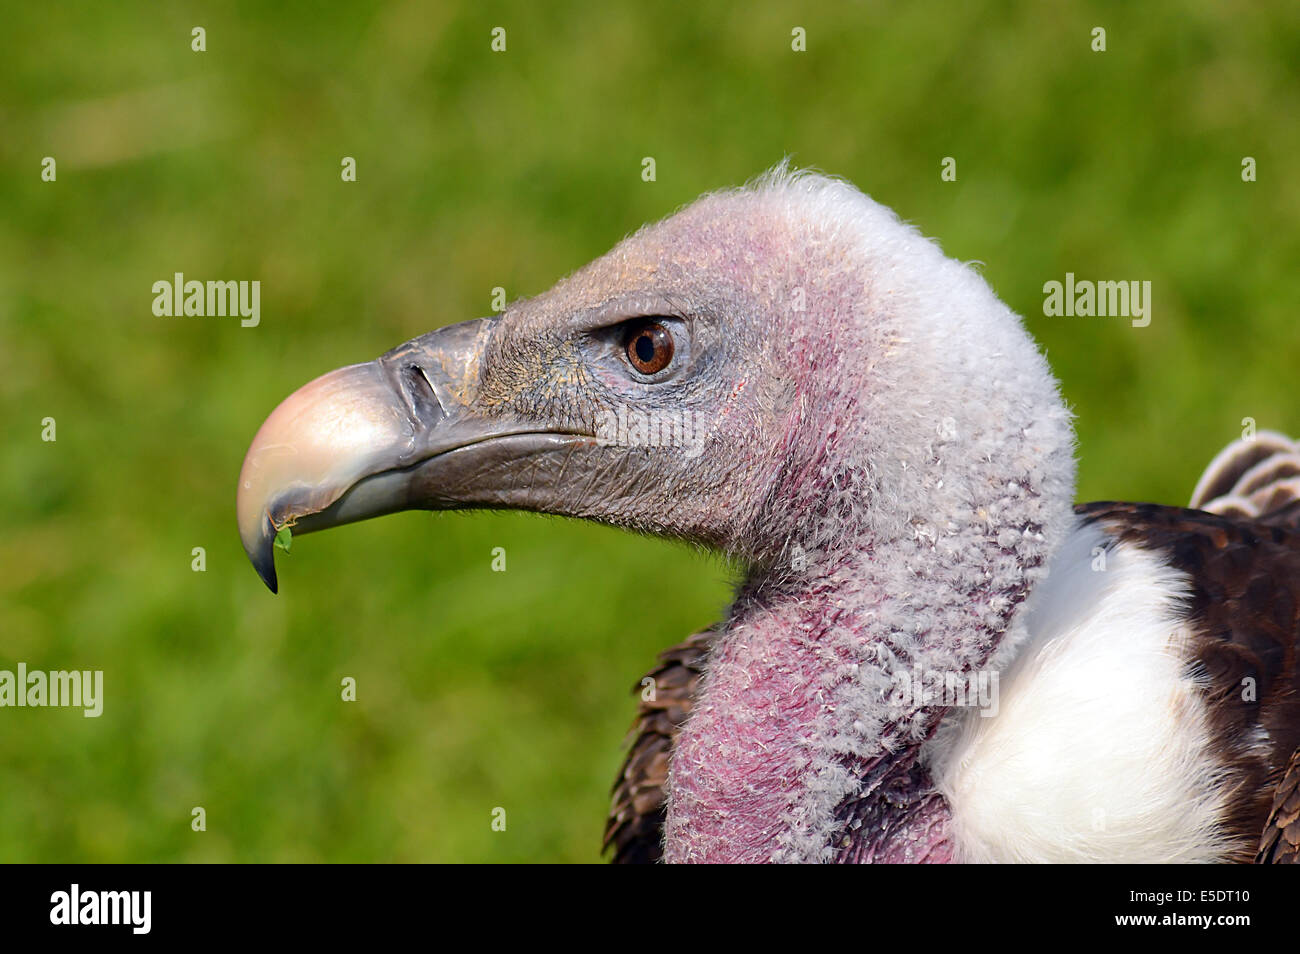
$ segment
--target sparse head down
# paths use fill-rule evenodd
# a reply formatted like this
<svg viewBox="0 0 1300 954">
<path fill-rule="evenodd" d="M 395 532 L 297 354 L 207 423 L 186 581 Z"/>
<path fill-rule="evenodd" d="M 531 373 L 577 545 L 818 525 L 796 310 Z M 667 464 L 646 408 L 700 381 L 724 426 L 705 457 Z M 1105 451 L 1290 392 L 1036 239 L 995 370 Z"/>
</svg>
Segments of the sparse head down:
<svg viewBox="0 0 1300 954">
<path fill-rule="evenodd" d="M 845 182 L 781 166 L 742 189 L 718 192 L 639 232 L 540 296 L 512 304 L 501 317 L 463 323 L 416 339 L 375 361 L 328 375 L 289 398 L 259 431 L 240 475 L 239 516 L 245 547 L 268 583 L 275 583 L 269 543 L 276 527 L 295 522 L 301 532 L 405 508 L 514 507 L 581 517 L 702 543 L 749 567 L 673 762 L 665 848 L 669 860 L 826 860 L 841 854 L 887 858 L 945 851 L 942 818 L 923 813 L 866 828 L 861 821 L 885 811 L 879 781 L 906 774 L 924 801 L 925 769 L 906 757 L 932 732 L 942 712 L 890 702 L 891 676 L 903 669 L 969 672 L 1018 640 L 1013 614 L 1071 525 L 1073 468 L 1070 420 L 1045 362 L 1019 322 L 979 276 Z M 671 424 L 684 441 L 646 438 Z M 343 439 L 365 429 L 365 447 Z"/>
</svg>

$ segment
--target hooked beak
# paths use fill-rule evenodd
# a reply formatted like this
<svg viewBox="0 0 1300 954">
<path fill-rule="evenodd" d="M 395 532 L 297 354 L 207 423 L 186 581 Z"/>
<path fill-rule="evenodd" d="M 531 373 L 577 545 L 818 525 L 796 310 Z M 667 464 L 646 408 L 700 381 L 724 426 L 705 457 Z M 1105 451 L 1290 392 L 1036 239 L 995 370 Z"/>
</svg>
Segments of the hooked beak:
<svg viewBox="0 0 1300 954">
<path fill-rule="evenodd" d="M 590 438 L 553 431 L 504 411 L 489 412 L 477 406 L 479 360 L 496 319 L 480 319 L 453 325 L 416 338 L 376 360 L 335 370 L 305 385 L 282 402 L 262 424 L 247 453 L 239 478 L 237 513 L 240 536 L 247 555 L 272 593 L 278 591 L 273 546 L 278 531 L 289 526 L 298 535 L 405 509 L 452 509 L 468 506 L 529 507 L 528 482 L 518 479 L 519 464 L 557 456 L 550 452 Z"/>
</svg>

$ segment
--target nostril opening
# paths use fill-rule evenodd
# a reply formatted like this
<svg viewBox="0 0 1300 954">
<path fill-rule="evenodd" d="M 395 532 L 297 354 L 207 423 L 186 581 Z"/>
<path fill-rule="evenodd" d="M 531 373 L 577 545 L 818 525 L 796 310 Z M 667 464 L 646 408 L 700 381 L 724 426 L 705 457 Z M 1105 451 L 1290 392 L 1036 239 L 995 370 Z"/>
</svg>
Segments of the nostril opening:
<svg viewBox="0 0 1300 954">
<path fill-rule="evenodd" d="M 404 367 L 400 374 L 403 389 L 411 405 L 413 413 L 420 422 L 430 424 L 444 417 L 444 411 L 431 384 L 422 368 L 413 364 Z"/>
</svg>

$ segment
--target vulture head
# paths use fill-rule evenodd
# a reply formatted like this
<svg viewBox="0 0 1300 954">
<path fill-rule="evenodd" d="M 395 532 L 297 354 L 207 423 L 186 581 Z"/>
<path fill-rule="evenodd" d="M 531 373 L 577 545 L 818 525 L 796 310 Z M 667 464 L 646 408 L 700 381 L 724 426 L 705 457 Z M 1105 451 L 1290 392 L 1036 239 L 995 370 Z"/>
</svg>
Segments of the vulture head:
<svg viewBox="0 0 1300 954">
<path fill-rule="evenodd" d="M 298 534 L 405 509 L 514 508 L 583 518 L 705 545 L 739 562 L 748 571 L 710 657 L 698 704 L 677 742 L 669 779 L 664 851 L 669 860 L 814 860 L 864 856 L 904 859 L 942 850 L 927 834 L 925 807 L 933 787 L 914 752 L 937 728 L 941 711 L 896 697 L 897 674 L 915 668 L 965 673 L 984 666 L 1023 636 L 1015 612 L 1073 522 L 1072 430 L 1053 377 L 1017 316 L 997 299 L 975 269 L 945 257 L 935 244 L 844 181 L 780 167 L 743 188 L 709 194 L 665 220 L 643 228 L 542 295 L 513 303 L 501 315 L 448 325 L 403 344 L 376 360 L 331 372 L 294 392 L 264 421 L 238 478 L 238 521 L 244 547 L 265 583 L 276 590 L 272 540 L 285 525 Z M 894 801 L 910 804 L 907 826 L 889 821 Z"/>
</svg>

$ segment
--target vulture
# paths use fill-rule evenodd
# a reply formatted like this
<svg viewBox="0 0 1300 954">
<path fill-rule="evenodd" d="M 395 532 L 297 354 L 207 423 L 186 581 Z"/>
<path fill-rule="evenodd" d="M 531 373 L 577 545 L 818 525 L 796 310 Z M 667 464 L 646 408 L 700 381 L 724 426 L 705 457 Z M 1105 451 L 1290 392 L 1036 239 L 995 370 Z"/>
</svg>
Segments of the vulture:
<svg viewBox="0 0 1300 954">
<path fill-rule="evenodd" d="M 1042 352 L 981 276 L 844 180 L 781 165 L 743 187 L 715 192 L 631 236 L 542 295 L 417 337 L 375 360 L 333 371 L 295 391 L 261 425 L 242 464 L 237 497 L 238 532 L 254 568 L 275 592 L 275 539 L 407 509 L 511 508 L 577 517 L 693 543 L 724 555 L 744 571 L 724 620 L 664 653 L 640 707 L 604 834 L 617 862 L 1294 862 L 1300 859 L 1300 449 L 1283 435 L 1263 431 L 1226 448 L 1203 476 L 1188 507 L 1108 502 L 1076 505 L 1073 421 Z"/>
</svg>

